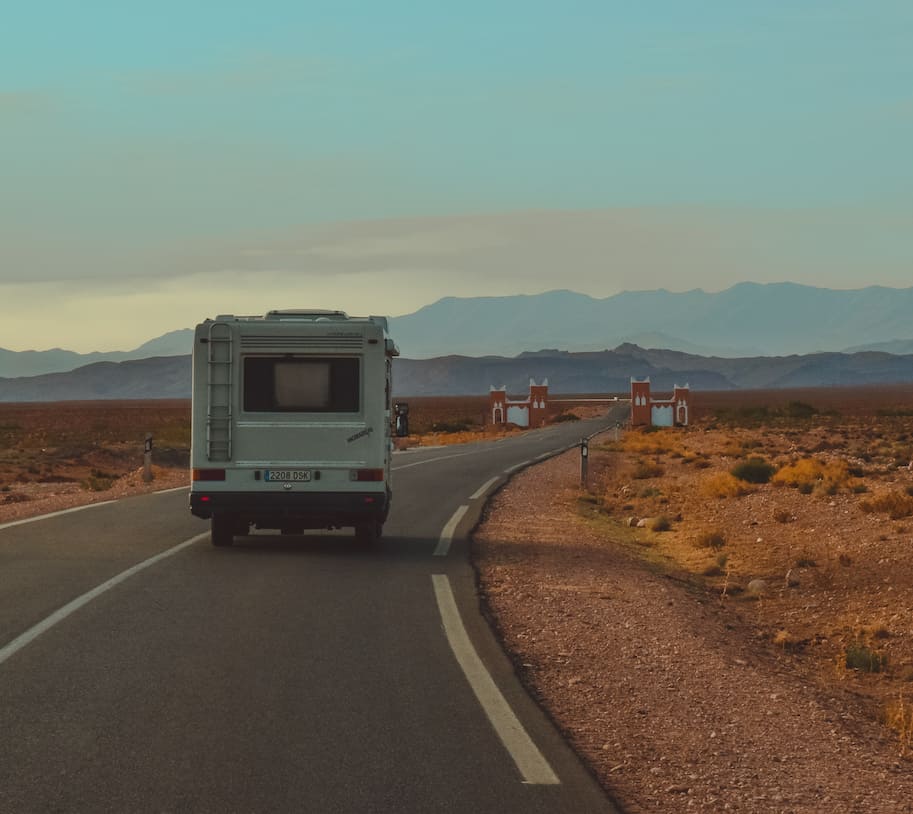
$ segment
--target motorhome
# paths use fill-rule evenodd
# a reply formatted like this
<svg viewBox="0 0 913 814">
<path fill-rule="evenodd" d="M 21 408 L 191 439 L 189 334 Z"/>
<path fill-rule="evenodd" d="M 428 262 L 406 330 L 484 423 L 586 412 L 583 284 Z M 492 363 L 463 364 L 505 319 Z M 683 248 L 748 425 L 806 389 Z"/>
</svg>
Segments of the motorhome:
<svg viewBox="0 0 913 814">
<path fill-rule="evenodd" d="M 342 311 L 305 310 L 275 310 L 261 316 L 224 315 L 203 321 L 195 329 L 193 352 L 191 479 L 190 506 L 192 514 L 211 521 L 211 543 L 223 547 L 253 529 L 277 529 L 284 534 L 299 534 L 305 529 L 353 527 L 357 538 L 368 543 L 379 537 L 391 506 L 391 410 L 392 360 L 398 353 L 384 317 L 350 317 Z"/>
</svg>

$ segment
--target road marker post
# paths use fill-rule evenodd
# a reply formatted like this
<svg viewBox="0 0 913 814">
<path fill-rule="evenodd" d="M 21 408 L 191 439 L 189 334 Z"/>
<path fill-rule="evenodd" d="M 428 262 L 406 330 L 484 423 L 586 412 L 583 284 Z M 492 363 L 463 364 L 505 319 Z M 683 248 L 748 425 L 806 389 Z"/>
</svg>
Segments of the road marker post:
<svg viewBox="0 0 913 814">
<path fill-rule="evenodd" d="M 588 441 L 586 438 L 582 438 L 580 443 L 581 463 L 581 486 L 586 489 L 588 489 Z"/>
<path fill-rule="evenodd" d="M 152 459 L 153 437 L 152 432 L 147 432 L 145 436 L 144 448 L 143 481 L 147 483 L 153 481 L 152 466 Z"/>
</svg>

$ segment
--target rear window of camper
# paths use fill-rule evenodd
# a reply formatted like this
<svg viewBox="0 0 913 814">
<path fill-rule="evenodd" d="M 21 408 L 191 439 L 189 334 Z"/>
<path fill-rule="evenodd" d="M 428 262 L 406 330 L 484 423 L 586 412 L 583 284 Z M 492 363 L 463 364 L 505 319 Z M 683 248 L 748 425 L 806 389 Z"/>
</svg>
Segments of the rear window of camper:
<svg viewBox="0 0 913 814">
<path fill-rule="evenodd" d="M 315 358 L 299 359 L 291 357 L 246 357 L 244 361 L 243 410 L 250 412 L 357 412 L 359 408 L 359 360 L 355 358 Z"/>
</svg>

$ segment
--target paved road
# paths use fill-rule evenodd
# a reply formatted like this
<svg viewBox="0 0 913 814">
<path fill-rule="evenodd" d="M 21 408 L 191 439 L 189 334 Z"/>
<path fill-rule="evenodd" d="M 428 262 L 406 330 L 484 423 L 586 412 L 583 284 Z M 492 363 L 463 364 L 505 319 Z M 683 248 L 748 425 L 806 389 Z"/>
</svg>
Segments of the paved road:
<svg viewBox="0 0 913 814">
<path fill-rule="evenodd" d="M 485 498 L 511 468 L 567 446 L 622 417 L 559 425 L 499 442 L 396 454 L 394 508 L 378 548 L 364 552 L 342 533 L 291 537 L 252 535 L 223 550 L 209 546 L 207 524 L 189 516 L 185 490 L 135 498 L 0 529 L 0 812 L 492 812 L 610 812 L 616 810 L 515 679 L 509 663 L 480 615 L 465 540 Z"/>
</svg>

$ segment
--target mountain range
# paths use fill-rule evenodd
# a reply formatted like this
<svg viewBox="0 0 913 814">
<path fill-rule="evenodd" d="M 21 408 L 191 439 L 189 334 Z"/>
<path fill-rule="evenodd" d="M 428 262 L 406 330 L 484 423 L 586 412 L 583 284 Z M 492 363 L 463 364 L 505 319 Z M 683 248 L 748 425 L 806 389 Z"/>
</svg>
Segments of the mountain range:
<svg viewBox="0 0 913 814">
<path fill-rule="evenodd" d="M 743 283 L 716 294 L 697 290 L 675 293 L 664 290 L 621 293 L 601 300 L 571 291 L 553 291 L 536 295 L 463 298 L 447 297 L 411 313 L 390 319 L 391 332 L 404 356 L 418 360 L 456 354 L 466 356 L 511 356 L 548 347 L 569 351 L 599 351 L 627 343 L 646 348 L 672 350 L 700 356 L 735 358 L 817 353 L 878 351 L 896 354 L 913 353 L 913 288 L 895 289 L 874 286 L 850 291 L 808 287 L 789 283 L 768 284 Z M 18 352 L 0 349 L 0 378 L 63 372 L 96 362 L 121 362 L 144 358 L 185 355 L 190 352 L 193 331 L 188 328 L 165 334 L 130 351 L 82 354 L 60 349 Z"/>
<path fill-rule="evenodd" d="M 799 356 L 739 358 L 703 357 L 676 351 L 646 349 L 626 343 L 611 351 L 573 353 L 559 350 L 545 350 L 512 357 L 487 356 L 483 357 L 450 356 L 428 359 L 397 358 L 394 365 L 395 396 L 402 398 L 411 396 L 482 395 L 492 386 L 507 385 L 509 393 L 524 394 L 530 379 L 548 379 L 551 393 L 627 393 L 631 377 L 649 377 L 657 390 L 671 390 L 674 384 L 689 384 L 696 390 L 767 389 L 913 382 L 913 356 L 873 352 L 850 354 L 826 353 Z M 190 398 L 191 365 L 189 355 L 120 362 L 99 362 L 68 372 L 0 380 L 0 401 L 57 401 L 72 400 Z"/>
<path fill-rule="evenodd" d="M 423 358 L 456 353 L 467 355 L 498 354 L 508 356 L 541 348 L 558 348 L 570 351 L 603 350 L 628 342 L 644 347 L 667 349 L 708 356 L 742 357 L 868 350 L 913 353 L 913 288 L 895 289 L 874 286 L 855 290 L 833 290 L 786 283 L 770 284 L 741 283 L 717 294 L 696 290 L 678 293 L 662 290 L 621 293 L 601 300 L 566 290 L 536 295 L 503 297 L 446 298 L 391 321 L 391 331 L 406 357 Z"/>
<path fill-rule="evenodd" d="M 506 297 L 446 298 L 407 315 L 390 319 L 391 331 L 404 355 L 394 362 L 398 395 L 449 395 L 483 393 L 492 385 L 507 385 L 511 392 L 524 392 L 530 378 L 548 378 L 554 393 L 627 392 L 631 376 L 649 376 L 658 389 L 669 389 L 677 382 L 701 389 L 814 387 L 913 381 L 913 339 L 902 338 L 913 335 L 913 290 L 872 287 L 845 292 L 784 283 L 763 285 L 743 283 L 719 293 L 626 292 L 603 300 L 568 291 Z M 190 394 L 190 352 L 193 332 L 190 328 L 171 332 L 126 352 L 79 354 L 62 349 L 17 352 L 0 349 L 0 401 L 34 401 L 117 398 L 187 398 Z"/>
</svg>

